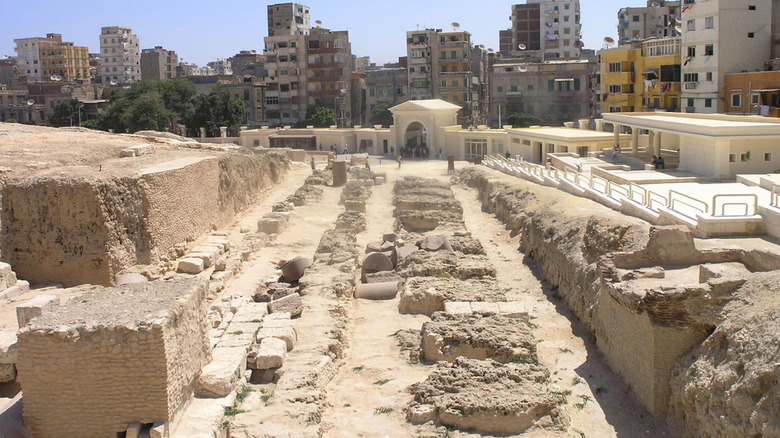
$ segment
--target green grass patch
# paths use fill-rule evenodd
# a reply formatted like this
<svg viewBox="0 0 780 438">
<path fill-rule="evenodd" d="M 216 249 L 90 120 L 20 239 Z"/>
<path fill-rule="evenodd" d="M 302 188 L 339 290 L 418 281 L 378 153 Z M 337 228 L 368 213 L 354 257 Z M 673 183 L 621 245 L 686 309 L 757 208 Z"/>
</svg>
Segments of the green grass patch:
<svg viewBox="0 0 780 438">
<path fill-rule="evenodd" d="M 386 407 L 380 407 L 375 409 L 374 411 L 374 415 L 376 415 L 389 414 L 393 412 L 393 409 L 394 408 L 385 406 Z"/>
<path fill-rule="evenodd" d="M 386 384 L 392 380 L 393 379 L 386 379 L 384 380 L 379 380 L 374 382 L 375 385 L 377 385 L 381 386 Z"/>
<path fill-rule="evenodd" d="M 245 411 L 232 406 L 230 407 L 225 407 L 224 410 L 224 416 L 231 417 L 241 413 L 244 413 Z"/>
</svg>

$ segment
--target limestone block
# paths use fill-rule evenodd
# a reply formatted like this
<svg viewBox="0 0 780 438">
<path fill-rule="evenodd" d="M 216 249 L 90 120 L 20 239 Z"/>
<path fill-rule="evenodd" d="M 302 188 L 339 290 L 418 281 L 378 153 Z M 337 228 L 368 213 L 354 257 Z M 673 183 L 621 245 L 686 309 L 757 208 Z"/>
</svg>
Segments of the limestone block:
<svg viewBox="0 0 780 438">
<path fill-rule="evenodd" d="M 287 346 L 285 341 L 275 338 L 265 338 L 260 344 L 256 352 L 254 359 L 254 369 L 263 370 L 267 369 L 278 368 L 282 366 L 287 353 Z"/>
<path fill-rule="evenodd" d="M 179 260 L 177 267 L 177 271 L 184 273 L 194 274 L 198 274 L 204 270 L 205 266 L 203 259 L 197 258 L 192 258 L 186 257 Z"/>
<path fill-rule="evenodd" d="M 498 302 L 499 314 L 504 317 L 520 319 L 527 323 L 529 320 L 529 316 L 526 308 L 519 302 Z"/>
<path fill-rule="evenodd" d="M 436 418 L 436 409 L 434 405 L 430 404 L 419 405 L 413 406 L 409 409 L 407 415 L 407 419 L 410 423 L 415 424 L 423 424 L 433 420 Z"/>
<path fill-rule="evenodd" d="M 459 302 L 445 301 L 444 304 L 444 310 L 446 313 L 455 315 L 460 314 L 468 314 L 472 313 L 471 307 L 471 303 L 467 302 Z"/>
<path fill-rule="evenodd" d="M 290 313 L 292 317 L 299 316 L 302 312 L 303 306 L 300 294 L 297 293 L 293 293 L 277 300 L 271 301 L 268 305 L 269 313 L 286 312 Z"/>
<path fill-rule="evenodd" d="M 268 310 L 267 303 L 257 303 L 251 302 L 244 304 L 238 309 L 233 318 L 233 322 L 243 322 L 262 321 L 264 317 L 268 314 Z"/>
<path fill-rule="evenodd" d="M 145 283 L 149 281 L 144 275 L 137 273 L 125 273 L 117 276 L 115 280 L 116 286 L 120 286 L 130 284 Z"/>
<path fill-rule="evenodd" d="M 129 423 L 126 433 L 125 438 L 138 438 L 142 426 L 140 422 Z"/>
<path fill-rule="evenodd" d="M 264 324 L 267 322 L 274 320 L 289 320 L 293 317 L 292 316 L 289 312 L 279 312 L 271 314 L 270 314 L 263 320 Z"/>
<path fill-rule="evenodd" d="M 269 234 L 277 234 L 281 232 L 283 228 L 284 223 L 278 219 L 272 218 L 263 218 L 258 221 L 258 232 L 261 232 Z"/>
<path fill-rule="evenodd" d="M 471 302 L 470 305 L 472 313 L 477 313 L 485 315 L 488 314 L 499 314 L 499 304 L 495 302 Z"/>
<path fill-rule="evenodd" d="M 6 298 L 13 298 L 24 294 L 29 292 L 29 282 L 21 280 L 17 281 L 16 280 L 16 284 L 7 288 L 0 293 L 0 299 Z"/>
<path fill-rule="evenodd" d="M 121 158 L 142 156 L 151 154 L 155 152 L 154 146 L 150 144 L 144 144 L 140 145 L 136 145 L 122 150 L 121 149 L 119 157 Z"/>
<path fill-rule="evenodd" d="M 169 438 L 169 430 L 167 426 L 167 423 L 163 422 L 155 422 L 152 427 L 150 431 L 150 438 Z"/>
<path fill-rule="evenodd" d="M 198 379 L 196 387 L 195 396 L 203 398 L 219 398 L 227 396 L 234 388 L 246 368 L 246 348 L 240 347 L 224 347 L 218 346 L 212 353 L 213 358 L 211 362 L 204 367 Z"/>
<path fill-rule="evenodd" d="M 346 200 L 344 203 L 345 209 L 347 211 L 353 211 L 365 213 L 366 211 L 366 206 L 365 202 L 361 201 L 350 200 Z"/>
<path fill-rule="evenodd" d="M 15 365 L 11 364 L 0 364 L 0 383 L 13 382 L 16 378 L 16 370 Z"/>
<path fill-rule="evenodd" d="M 0 364 L 14 364 L 17 360 L 17 337 L 15 332 L 5 331 L 0 333 Z"/>
<path fill-rule="evenodd" d="M 52 295 L 41 295 L 17 306 L 16 311 L 18 327 L 23 327 L 32 319 L 40 315 L 45 311 L 51 310 L 60 303 L 59 297 Z"/>
<path fill-rule="evenodd" d="M 205 244 L 196 246 L 191 249 L 190 252 L 198 252 L 211 253 L 215 252 L 219 255 L 223 255 L 225 253 L 223 245 L 215 244 L 210 242 Z"/>
<path fill-rule="evenodd" d="M 291 319 L 274 319 L 268 318 L 262 322 L 262 327 L 268 328 L 272 327 L 281 328 L 288 328 L 293 327 L 293 323 Z"/>
<path fill-rule="evenodd" d="M 297 340 L 297 333 L 293 327 L 262 327 L 258 332 L 256 338 L 256 342 L 261 343 L 263 339 L 270 338 L 275 338 L 284 340 L 286 342 L 287 350 L 289 351 L 293 349 Z"/>
<path fill-rule="evenodd" d="M 211 235 L 213 236 L 209 238 L 208 243 L 213 245 L 217 245 L 223 248 L 223 251 L 226 252 L 230 251 L 230 243 L 226 236 L 221 236 Z"/>
<path fill-rule="evenodd" d="M 17 280 L 15 273 L 11 270 L 11 266 L 6 263 L 0 262 L 0 292 L 16 284 Z"/>
<path fill-rule="evenodd" d="M 378 176 L 374 178 L 374 184 L 377 185 L 381 185 L 385 183 L 385 178 L 380 176 Z"/>
</svg>

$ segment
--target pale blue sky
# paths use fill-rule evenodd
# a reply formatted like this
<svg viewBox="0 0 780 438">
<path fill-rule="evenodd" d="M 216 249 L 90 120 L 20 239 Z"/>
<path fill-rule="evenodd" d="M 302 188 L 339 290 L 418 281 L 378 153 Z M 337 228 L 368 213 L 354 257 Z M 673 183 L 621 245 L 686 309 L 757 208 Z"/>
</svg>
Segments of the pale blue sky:
<svg viewBox="0 0 780 438">
<path fill-rule="evenodd" d="M 143 49 L 159 45 L 176 52 L 186 61 L 202 65 L 211 60 L 230 57 L 242 50 L 263 50 L 263 37 L 267 35 L 266 6 L 271 3 L 242 0 L 206 1 L 129 0 L 125 2 L 84 0 L 78 2 L 41 0 L 33 4 L 22 1 L 3 0 L 0 33 L 0 55 L 14 55 L 14 38 L 43 36 L 47 33 L 61 33 L 64 39 L 89 48 L 93 54 L 99 50 L 98 37 L 102 26 L 129 26 L 139 37 Z M 468 0 L 311 0 L 302 2 L 310 7 L 312 20 L 322 20 L 324 27 L 334 30 L 349 30 L 354 55 L 371 57 L 373 63 L 395 62 L 399 56 L 405 56 L 405 32 L 419 28 L 436 28 L 449 29 L 451 21 L 459 22 L 462 29 L 472 33 L 472 42 L 498 50 L 498 31 L 510 27 L 511 5 L 526 1 Z M 599 49 L 604 36 L 616 37 L 617 12 L 621 7 L 646 5 L 645 0 L 581 0 L 582 32 L 586 48 Z"/>
</svg>

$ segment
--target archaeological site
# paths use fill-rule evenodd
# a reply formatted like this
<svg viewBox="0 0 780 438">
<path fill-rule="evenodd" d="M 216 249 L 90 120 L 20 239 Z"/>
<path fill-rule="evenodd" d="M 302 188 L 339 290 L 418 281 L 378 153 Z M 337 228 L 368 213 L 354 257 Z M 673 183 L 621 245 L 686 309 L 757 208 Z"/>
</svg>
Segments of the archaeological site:
<svg viewBox="0 0 780 438">
<path fill-rule="evenodd" d="M 508 153 L 473 157 L 449 152 L 464 144 L 440 132 L 445 156 L 396 161 L 394 156 L 350 142 L 348 153 L 268 147 L 257 140 L 270 129 L 242 132 L 240 141 L 214 143 L 153 131 L 117 135 L 83 128 L 50 128 L 0 122 L 0 438 L 32 437 L 167 438 L 463 437 L 507 436 L 579 438 L 628 437 L 780 437 L 780 243 L 764 227 L 743 232 L 672 221 L 668 212 L 652 218 L 591 189 L 568 180 L 564 162 L 573 155 L 553 153 L 534 168 Z M 592 176 L 617 167 L 593 152 L 585 165 Z"/>
</svg>

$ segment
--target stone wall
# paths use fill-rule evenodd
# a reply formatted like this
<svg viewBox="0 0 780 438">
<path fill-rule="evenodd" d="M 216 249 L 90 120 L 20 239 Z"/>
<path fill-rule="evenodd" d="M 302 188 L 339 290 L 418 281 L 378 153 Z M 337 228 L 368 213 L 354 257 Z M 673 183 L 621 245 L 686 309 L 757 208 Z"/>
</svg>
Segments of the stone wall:
<svg viewBox="0 0 780 438">
<path fill-rule="evenodd" d="M 2 220 L 3 228 L 0 243 L 4 260 L 12 264 L 20 277 L 35 283 L 54 282 L 69 286 L 87 283 L 111 285 L 116 274 L 125 268 L 137 264 L 157 264 L 171 259 L 170 250 L 174 245 L 195 239 L 212 228 L 228 224 L 237 213 L 250 205 L 264 188 L 281 181 L 289 163 L 284 156 L 237 153 L 209 154 L 179 153 L 163 156 L 157 155 L 105 162 L 100 173 L 88 168 L 61 168 L 33 175 L 23 181 L 8 183 L 3 190 Z"/>
<path fill-rule="evenodd" d="M 24 417 L 26 425 L 34 437 L 85 436 L 113 436 L 127 429 L 129 423 L 175 422 L 177 415 L 189 404 L 194 383 L 200 370 L 211 358 L 206 313 L 207 281 L 200 279 L 180 279 L 95 290 L 35 319 L 18 333 L 18 378 L 24 392 Z"/>
</svg>

